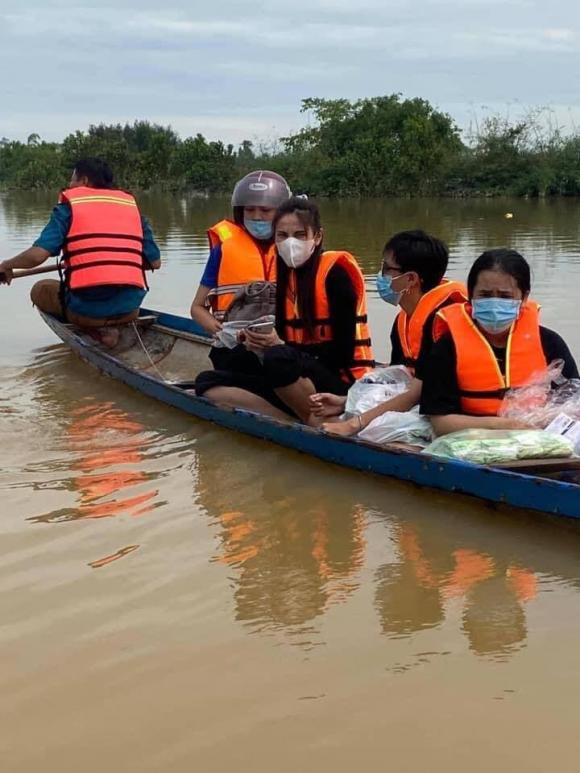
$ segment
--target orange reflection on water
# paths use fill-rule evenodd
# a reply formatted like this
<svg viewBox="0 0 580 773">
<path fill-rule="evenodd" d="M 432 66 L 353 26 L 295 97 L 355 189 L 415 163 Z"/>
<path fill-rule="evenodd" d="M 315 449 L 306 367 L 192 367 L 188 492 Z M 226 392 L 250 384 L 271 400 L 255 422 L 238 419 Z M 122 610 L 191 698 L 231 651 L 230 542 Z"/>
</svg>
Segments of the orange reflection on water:
<svg viewBox="0 0 580 773">
<path fill-rule="evenodd" d="M 365 544 L 364 535 L 364 511 L 359 507 L 337 518 L 336 507 L 331 514 L 321 498 L 306 511 L 291 495 L 277 501 L 274 511 L 253 515 L 241 510 L 221 512 L 218 516 L 221 532 L 220 550 L 213 560 L 225 565 L 238 568 L 236 598 L 239 619 L 296 625 L 312 619 L 320 614 L 332 604 L 341 603 L 358 587 L 355 578 L 364 561 Z"/>
<path fill-rule="evenodd" d="M 105 468 L 139 464 L 143 461 L 142 444 L 143 425 L 110 402 L 76 407 L 71 411 L 71 422 L 67 430 L 73 446 L 81 446 L 78 458 L 70 467 L 89 474 L 79 475 L 74 480 L 74 486 L 78 489 L 80 502 L 76 518 L 100 518 L 126 514 L 138 517 L 152 510 L 152 502 L 159 491 L 155 488 L 144 493 L 131 496 L 122 496 L 127 490 L 148 480 L 148 474 L 142 470 L 117 469 L 101 473 Z"/>
<path fill-rule="evenodd" d="M 141 423 L 110 402 L 90 402 L 90 404 L 72 405 L 68 415 L 70 419 L 65 428 L 68 447 L 74 455 L 69 469 L 80 473 L 70 479 L 68 486 L 78 493 L 78 506 L 62 511 L 53 512 L 32 520 L 48 522 L 86 518 L 103 518 L 121 515 L 140 516 L 150 512 L 153 508 L 158 489 L 150 488 L 144 492 L 136 493 L 133 489 L 148 482 L 151 476 L 142 468 L 145 458 L 143 453 L 145 428 Z M 126 469 L 130 464 L 138 469 Z"/>
<path fill-rule="evenodd" d="M 386 565 L 379 570 L 376 601 L 384 633 L 404 635 L 440 624 L 445 619 L 447 603 L 461 599 L 463 608 L 462 627 L 472 649 L 479 654 L 504 655 L 525 641 L 527 635 L 524 606 L 537 596 L 537 577 L 530 569 L 508 562 L 503 563 L 487 554 L 467 547 L 455 547 L 453 535 L 444 537 L 435 531 L 436 541 L 429 532 L 422 536 L 419 530 L 408 524 L 397 530 L 396 539 L 401 559 L 399 563 Z"/>
<path fill-rule="evenodd" d="M 465 596 L 475 585 L 493 576 L 495 570 L 493 558 L 466 548 L 455 550 L 452 555 L 455 562 L 455 566 L 452 572 L 444 581 L 442 587 L 443 595 L 448 598 Z"/>
</svg>

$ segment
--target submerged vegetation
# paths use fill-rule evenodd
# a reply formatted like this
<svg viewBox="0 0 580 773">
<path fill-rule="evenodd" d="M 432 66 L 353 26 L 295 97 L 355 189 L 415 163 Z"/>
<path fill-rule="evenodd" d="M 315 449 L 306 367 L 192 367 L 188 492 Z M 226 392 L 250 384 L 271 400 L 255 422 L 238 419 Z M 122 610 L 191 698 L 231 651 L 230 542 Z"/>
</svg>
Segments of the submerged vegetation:
<svg viewBox="0 0 580 773">
<path fill-rule="evenodd" d="M 294 190 L 321 196 L 498 195 L 540 196 L 580 194 L 580 134 L 565 134 L 545 121 L 540 111 L 515 121 L 498 117 L 487 118 L 473 135 L 464 138 L 452 118 L 422 99 L 402 99 L 398 94 L 354 101 L 311 98 L 303 101 L 301 110 L 310 117 L 308 125 L 295 134 L 281 139 L 269 148 L 257 148 L 248 140 L 236 148 L 219 141 L 208 141 L 200 134 L 182 140 L 172 129 L 140 120 L 132 125 L 100 125 L 68 135 L 61 143 L 42 141 L 38 134 L 31 134 L 26 142 L 0 140 L 0 187 L 18 189 L 60 188 L 67 179 L 76 158 L 88 155 L 100 155 L 111 163 L 121 186 L 138 190 L 157 188 L 170 191 L 229 192 L 237 179 L 252 168 L 269 168 L 286 176 Z"/>
</svg>

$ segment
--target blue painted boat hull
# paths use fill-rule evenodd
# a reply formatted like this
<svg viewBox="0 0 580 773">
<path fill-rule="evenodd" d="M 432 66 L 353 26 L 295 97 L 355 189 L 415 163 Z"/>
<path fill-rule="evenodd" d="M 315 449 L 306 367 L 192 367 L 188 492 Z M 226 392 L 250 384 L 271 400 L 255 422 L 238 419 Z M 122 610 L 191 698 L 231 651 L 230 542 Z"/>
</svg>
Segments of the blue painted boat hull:
<svg viewBox="0 0 580 773">
<path fill-rule="evenodd" d="M 278 444 L 345 467 L 412 482 L 421 486 L 474 496 L 491 503 L 502 503 L 516 507 L 572 518 L 580 518 L 580 485 L 454 460 L 439 458 L 393 446 L 384 447 L 349 438 L 339 438 L 299 424 L 287 424 L 244 410 L 222 408 L 153 376 L 130 367 L 51 315 L 40 313 L 48 326 L 81 358 L 112 377 L 159 401 L 199 418 L 213 422 L 223 427 Z M 199 336 L 201 340 L 209 341 L 203 330 L 192 320 L 151 310 L 143 310 L 142 314 L 155 314 L 159 325 L 174 331 Z"/>
</svg>

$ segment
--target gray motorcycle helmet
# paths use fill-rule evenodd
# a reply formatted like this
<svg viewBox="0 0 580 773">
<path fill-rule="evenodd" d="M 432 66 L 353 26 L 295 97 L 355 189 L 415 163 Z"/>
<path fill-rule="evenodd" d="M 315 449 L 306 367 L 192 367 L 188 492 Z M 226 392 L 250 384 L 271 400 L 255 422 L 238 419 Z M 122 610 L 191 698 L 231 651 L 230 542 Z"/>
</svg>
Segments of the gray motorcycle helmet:
<svg viewBox="0 0 580 773">
<path fill-rule="evenodd" d="M 256 206 L 277 208 L 283 202 L 290 198 L 292 193 L 285 179 L 280 175 L 274 172 L 265 170 L 258 170 L 249 173 L 235 184 L 231 202 L 233 208 L 240 207 Z"/>
</svg>

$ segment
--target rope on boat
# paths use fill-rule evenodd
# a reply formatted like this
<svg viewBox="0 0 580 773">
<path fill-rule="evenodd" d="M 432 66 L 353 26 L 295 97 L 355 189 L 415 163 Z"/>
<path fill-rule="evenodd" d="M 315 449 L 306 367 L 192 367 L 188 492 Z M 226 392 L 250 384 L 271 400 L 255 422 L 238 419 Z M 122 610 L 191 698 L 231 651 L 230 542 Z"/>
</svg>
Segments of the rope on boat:
<svg viewBox="0 0 580 773">
<path fill-rule="evenodd" d="M 144 352 L 152 367 L 162 381 L 166 381 L 163 375 L 159 370 L 156 365 L 149 353 L 141 337 L 137 326 L 135 321 L 133 321 L 132 324 L 134 330 L 137 338 Z"/>
</svg>

